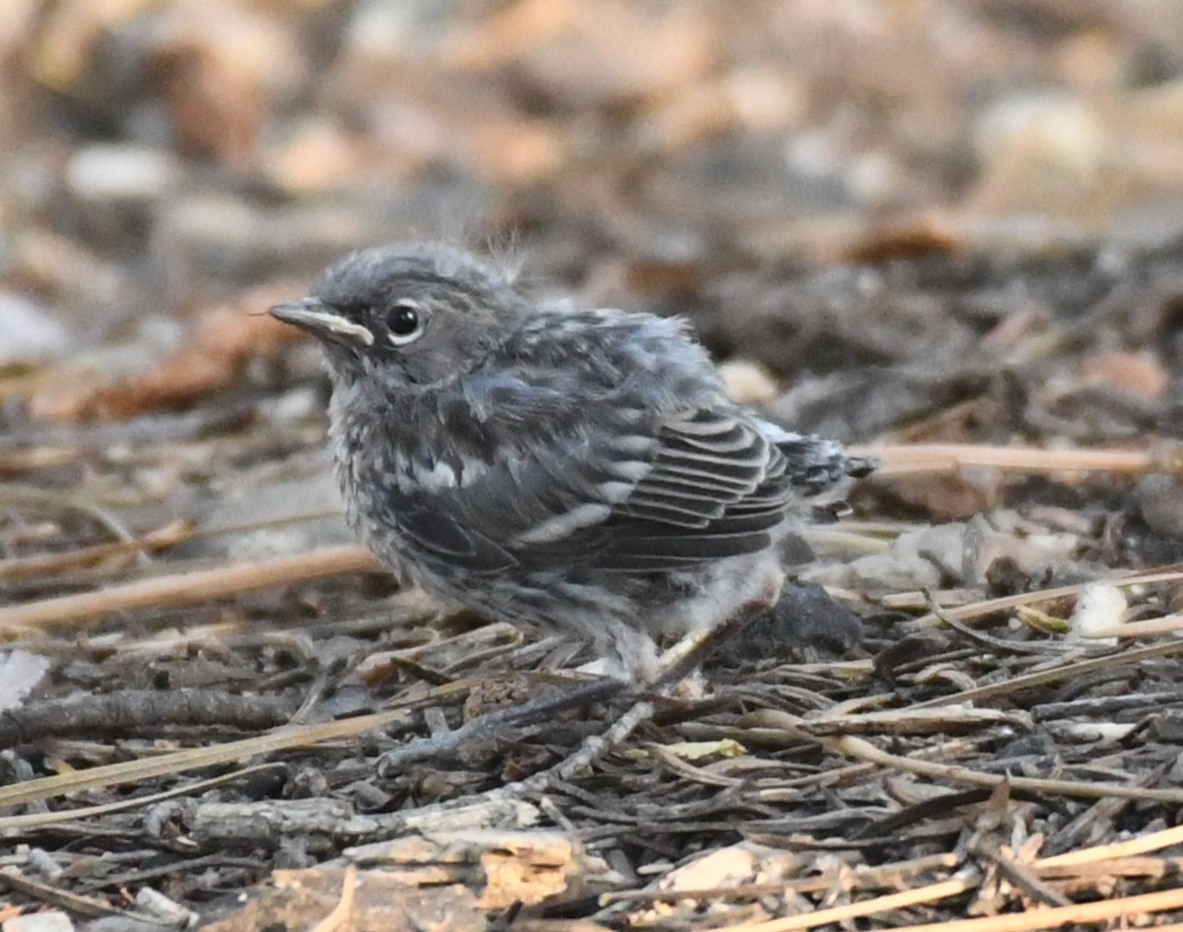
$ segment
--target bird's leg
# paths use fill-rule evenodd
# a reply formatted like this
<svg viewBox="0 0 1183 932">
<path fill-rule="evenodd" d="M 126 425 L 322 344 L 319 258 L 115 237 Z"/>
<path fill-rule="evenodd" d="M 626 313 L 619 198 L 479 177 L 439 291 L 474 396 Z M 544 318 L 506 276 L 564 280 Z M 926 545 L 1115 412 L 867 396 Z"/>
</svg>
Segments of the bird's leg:
<svg viewBox="0 0 1183 932">
<path fill-rule="evenodd" d="M 717 625 L 687 634 L 661 655 L 655 672 L 647 685 L 650 690 L 663 691 L 674 686 L 698 668 L 711 655 L 725 643 L 738 634 L 750 623 L 776 605 L 780 593 L 782 578 L 777 578 L 769 582 L 759 596 L 743 604 Z"/>
<path fill-rule="evenodd" d="M 573 689 L 555 696 L 543 696 L 520 705 L 485 714 L 456 729 L 427 738 L 415 739 L 389 751 L 379 760 L 378 769 L 379 776 L 386 777 L 396 775 L 412 763 L 427 759 L 452 755 L 467 741 L 496 735 L 499 731 L 525 726 L 546 720 L 559 712 L 615 698 L 630 685 L 616 678 L 604 677 L 584 683 Z"/>
<path fill-rule="evenodd" d="M 647 682 L 633 688 L 632 692 L 663 692 L 676 685 L 696 669 L 717 649 L 777 603 L 783 578 L 778 575 L 770 580 L 759 596 L 742 605 L 718 625 L 686 635 L 660 656 L 654 675 Z M 552 776 L 566 780 L 590 766 L 598 758 L 622 743 L 645 721 L 653 716 L 655 709 L 653 702 L 645 698 L 638 698 L 631 707 L 615 719 L 604 734 L 587 738 L 577 751 L 547 771 L 534 775 L 522 784 L 523 788 L 541 791 Z"/>
<path fill-rule="evenodd" d="M 675 685 L 700 666 L 715 650 L 776 603 L 781 584 L 778 577 L 769 583 L 758 597 L 744 604 L 719 624 L 686 636 L 661 656 L 654 672 L 646 682 L 636 685 L 609 676 L 591 681 L 563 694 L 538 698 L 518 706 L 483 715 L 454 730 L 431 737 L 413 740 L 384 754 L 378 765 L 379 776 L 393 776 L 415 761 L 452 755 L 467 741 L 494 735 L 501 730 L 533 724 L 551 717 L 558 712 L 616 698 L 623 693 L 662 692 Z M 578 751 L 548 773 L 569 774 L 588 766 L 598 757 L 626 739 L 641 722 L 652 715 L 653 707 L 649 700 L 639 699 L 602 735 L 588 739 Z"/>
</svg>

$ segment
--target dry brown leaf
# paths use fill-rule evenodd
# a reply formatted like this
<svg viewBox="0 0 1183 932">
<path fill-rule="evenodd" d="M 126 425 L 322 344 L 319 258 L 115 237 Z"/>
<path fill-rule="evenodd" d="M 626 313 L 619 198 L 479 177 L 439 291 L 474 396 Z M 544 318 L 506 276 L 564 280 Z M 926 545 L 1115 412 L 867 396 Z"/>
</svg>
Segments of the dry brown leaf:
<svg viewBox="0 0 1183 932">
<path fill-rule="evenodd" d="M 270 354 L 299 340 L 301 334 L 261 313 L 268 306 L 291 295 L 291 288 L 271 285 L 248 291 L 234 306 L 215 309 L 203 317 L 190 336 L 186 345 L 150 369 L 111 382 L 75 380 L 67 386 L 58 385 L 30 399 L 30 414 L 42 419 L 77 422 L 93 419 L 117 421 L 160 410 L 183 408 L 236 383 L 252 359 Z"/>
<path fill-rule="evenodd" d="M 462 70 L 482 70 L 502 65 L 523 54 L 536 45 L 548 40 L 567 26 L 577 9 L 572 0 L 518 0 L 484 22 L 451 38 L 443 50 L 442 59 L 445 65 Z"/>
<path fill-rule="evenodd" d="M 551 175 L 560 167 L 562 154 L 560 139 L 553 129 L 541 120 L 507 119 L 503 121 L 485 120 L 457 127 L 465 144 L 467 161 L 472 169 L 493 179 L 514 183 L 536 181 Z"/>
<path fill-rule="evenodd" d="M 321 119 L 310 119 L 295 127 L 294 131 L 270 158 L 268 172 L 275 180 L 288 189 L 306 192 L 325 190 L 348 183 L 361 169 L 358 147 L 335 123 Z"/>
<path fill-rule="evenodd" d="M 849 261 L 860 263 L 881 263 L 893 260 L 912 260 L 935 255 L 946 255 L 954 253 L 963 245 L 961 237 L 937 216 L 923 216 L 903 223 L 884 227 L 871 231 L 865 239 L 852 245 L 848 255 Z"/>
<path fill-rule="evenodd" d="M 522 0 L 487 23 L 461 37 L 442 54 L 446 66 L 479 72 L 513 63 L 530 85 L 569 104 L 613 105 L 652 100 L 701 81 L 719 59 L 718 39 L 707 17 L 693 7 L 672 6 L 656 15 L 636 5 L 616 0 L 603 0 L 597 3 L 555 3 L 550 0 Z"/>
<path fill-rule="evenodd" d="M 1092 354 L 1081 361 L 1081 370 L 1085 381 L 1092 385 L 1105 386 L 1127 395 L 1153 402 L 1161 399 L 1168 388 L 1171 377 L 1155 354 L 1147 352 L 1134 352 L 1116 350 Z"/>
<path fill-rule="evenodd" d="M 941 521 L 965 519 L 989 510 L 996 497 L 996 481 L 991 481 L 988 485 L 971 481 L 960 475 L 893 476 L 889 481 L 891 494 L 909 506 L 921 508 L 933 521 Z"/>
<path fill-rule="evenodd" d="M 36 53 L 35 66 L 37 77 L 51 87 L 62 89 L 69 87 L 87 67 L 94 47 L 104 30 L 137 14 L 151 5 L 152 0 L 69 0 L 54 5 L 46 14 L 47 20 L 42 30 Z"/>
</svg>

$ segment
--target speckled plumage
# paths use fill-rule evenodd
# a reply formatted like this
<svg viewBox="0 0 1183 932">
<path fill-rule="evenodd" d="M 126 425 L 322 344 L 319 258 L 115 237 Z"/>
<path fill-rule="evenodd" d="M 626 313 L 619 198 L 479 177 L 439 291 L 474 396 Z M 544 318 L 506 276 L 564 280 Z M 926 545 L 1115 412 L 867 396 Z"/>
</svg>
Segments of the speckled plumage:
<svg viewBox="0 0 1183 932">
<path fill-rule="evenodd" d="M 774 598 L 783 578 L 776 545 L 801 510 L 800 500 L 866 469 L 864 462 L 847 458 L 835 442 L 792 434 L 731 403 L 708 357 L 677 320 L 615 310 L 574 310 L 533 304 L 500 270 L 456 249 L 431 244 L 377 248 L 353 254 L 327 270 L 306 299 L 273 308 L 275 316 L 309 329 L 323 341 L 333 383 L 331 437 L 349 520 L 383 562 L 442 601 L 502 620 L 558 627 L 590 637 L 633 678 L 647 677 L 654 658 L 653 633 L 710 628 L 745 606 Z"/>
</svg>

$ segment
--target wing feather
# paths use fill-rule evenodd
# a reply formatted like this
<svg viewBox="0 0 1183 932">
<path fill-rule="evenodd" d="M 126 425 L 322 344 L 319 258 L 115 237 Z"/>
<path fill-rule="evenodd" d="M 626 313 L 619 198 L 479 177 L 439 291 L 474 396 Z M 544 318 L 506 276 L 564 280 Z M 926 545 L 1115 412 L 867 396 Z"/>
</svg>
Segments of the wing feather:
<svg viewBox="0 0 1183 932">
<path fill-rule="evenodd" d="M 674 416 L 654 414 L 646 426 L 631 417 L 626 429 L 553 437 L 476 473 L 473 482 L 394 505 L 399 525 L 424 555 L 475 573 L 529 572 L 578 565 L 611 573 L 649 573 L 684 569 L 708 561 L 760 551 L 770 545 L 796 494 L 809 494 L 840 479 L 845 461 L 838 444 L 786 433 L 734 407 L 699 409 Z"/>
</svg>

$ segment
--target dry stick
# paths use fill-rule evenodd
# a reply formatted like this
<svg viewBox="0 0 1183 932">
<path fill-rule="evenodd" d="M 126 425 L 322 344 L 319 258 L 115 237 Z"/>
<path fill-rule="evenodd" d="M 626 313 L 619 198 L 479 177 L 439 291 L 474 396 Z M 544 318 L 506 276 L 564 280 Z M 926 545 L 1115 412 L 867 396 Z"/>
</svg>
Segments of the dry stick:
<svg viewBox="0 0 1183 932">
<path fill-rule="evenodd" d="M 1001 682 L 973 688 L 923 701 L 910 704 L 909 709 L 920 709 L 979 701 L 1019 691 L 1023 689 L 1060 681 L 1076 676 L 1131 664 L 1144 660 L 1169 656 L 1183 652 L 1182 639 L 1069 663 L 1063 666 L 1019 675 Z"/>
<path fill-rule="evenodd" d="M 997 843 L 984 840 L 970 841 L 968 850 L 979 858 L 988 860 L 995 865 L 1000 875 L 1029 897 L 1045 905 L 1056 907 L 1072 906 L 1072 902 L 1062 892 L 1043 882 L 1030 865 L 1022 863 L 1016 859 L 1005 854 Z"/>
<path fill-rule="evenodd" d="M 1177 563 L 1166 567 L 1161 567 L 1151 572 L 1091 581 L 1084 583 L 1002 597 L 944 609 L 946 614 L 963 622 L 972 620 L 1020 606 L 1077 595 L 1086 587 L 1098 582 L 1104 582 L 1119 587 L 1126 587 L 1183 581 L 1183 571 Z M 943 623 L 935 614 L 929 613 L 914 620 L 911 624 L 916 627 L 935 626 Z"/>
<path fill-rule="evenodd" d="M 907 758 L 882 751 L 863 739 L 851 735 L 836 739 L 823 739 L 821 743 L 828 748 L 846 756 L 868 761 L 905 772 L 909 772 L 945 781 L 974 786 L 994 787 L 1004 783 L 1015 789 L 1036 793 L 1097 799 L 1114 797 L 1183 805 L 1183 789 L 1151 789 L 1111 783 L 1092 783 L 994 774 L 973 770 L 967 767 L 947 765 Z"/>
<path fill-rule="evenodd" d="M 305 581 L 346 573 L 380 572 L 382 568 L 368 550 L 359 544 L 318 549 L 305 554 L 249 564 L 158 577 L 110 587 L 101 591 L 81 593 L 0 608 L 0 634 L 56 623 L 92 621 L 112 612 L 138 608 L 158 608 L 171 605 L 192 604 L 291 582 Z M 984 601 L 944 610 L 946 614 L 963 622 L 1018 606 L 1078 594 L 1086 583 Z M 1107 580 L 1121 587 L 1183 580 L 1183 569 L 1164 570 Z M 940 625 L 942 620 L 931 613 L 913 621 L 913 626 Z"/>
<path fill-rule="evenodd" d="M 1054 450 L 1026 447 L 996 447 L 968 444 L 900 444 L 902 445 L 858 446 L 849 448 L 850 454 L 877 458 L 882 464 L 876 472 L 877 476 L 926 472 L 949 472 L 965 467 L 985 467 L 1017 472 L 1098 472 L 1140 474 L 1148 472 L 1164 472 L 1177 473 L 1183 468 L 1183 448 L 1174 444 L 1162 444 L 1151 450 L 1100 450 L 1096 449 Z"/>
<path fill-rule="evenodd" d="M 1176 613 L 1156 618 L 1133 622 L 1128 622 L 1095 629 L 1082 636 L 1086 638 L 1130 638 L 1173 633 L 1183 631 L 1183 613 Z"/>
<path fill-rule="evenodd" d="M 211 528 L 193 528 L 183 519 L 178 519 L 132 540 L 92 545 L 62 552 L 44 553 L 0 561 L 0 580 L 53 574 L 113 557 L 131 554 L 150 553 L 168 549 L 179 544 L 212 539 L 223 536 L 246 533 L 336 517 L 340 512 L 323 511 Z"/>
<path fill-rule="evenodd" d="M 766 708 L 760 714 L 760 721 L 803 739 L 816 741 L 828 749 L 842 755 L 899 770 L 950 782 L 976 786 L 995 787 L 1004 783 L 1016 789 L 1037 793 L 1088 798 L 1121 798 L 1177 804 L 1183 804 L 1183 789 L 1152 789 L 1112 783 L 1088 783 L 987 773 L 962 766 L 947 765 L 920 759 L 908 758 L 882 751 L 866 740 L 850 735 L 834 738 L 818 738 L 809 731 L 810 722 L 790 713 Z"/>
<path fill-rule="evenodd" d="M 951 879 L 933 884 L 842 906 L 818 910 L 808 913 L 765 922 L 751 923 L 722 927 L 721 932 L 791 932 L 819 927 L 881 912 L 926 904 L 956 896 L 976 888 L 980 881 L 980 873 L 974 869 L 960 872 Z"/>
<path fill-rule="evenodd" d="M 1183 874 L 1183 857 L 1146 857 L 1130 856 L 1078 864 L 1044 866 L 1046 862 L 1038 862 L 1032 866 L 1037 874 L 1043 879 L 1057 882 L 1061 887 L 1073 882 L 1086 888 L 1094 887 L 1098 880 L 1111 880 L 1117 877 L 1144 878 L 1154 880 L 1175 879 Z"/>
<path fill-rule="evenodd" d="M 126 761 L 0 787 L 0 808 L 51 798 L 61 795 L 134 782 L 232 762 L 248 757 L 293 748 L 301 748 L 332 740 L 354 737 L 397 721 L 406 714 L 406 706 L 387 711 L 304 727 L 284 728 L 271 733 L 203 748 L 187 749 L 151 758 Z M 7 820 L 0 817 L 0 831 L 7 827 Z"/>
<path fill-rule="evenodd" d="M 906 926 L 893 926 L 894 932 L 1034 932 L 1078 927 L 1084 923 L 1094 923 L 1177 909 L 1183 905 L 1183 887 L 1158 892 L 1060 907 L 1027 911 L 1020 913 Z M 760 932 L 773 932 L 769 929 Z"/>
<path fill-rule="evenodd" d="M 0 887 L 7 887 L 55 907 L 87 918 L 118 917 L 128 920 L 126 926 L 136 927 L 143 923 L 157 928 L 152 916 L 110 905 L 103 900 L 71 892 L 49 882 L 31 878 L 14 866 L 0 867 Z"/>
<path fill-rule="evenodd" d="M 238 781 L 261 772 L 284 769 L 285 765 L 280 762 L 270 762 L 245 767 L 217 777 L 177 786 L 165 791 L 115 802 L 95 805 L 67 810 L 32 812 L 14 816 L 0 817 L 0 831 L 18 831 L 66 822 L 74 822 L 93 816 L 102 815 L 142 808 L 178 796 L 196 795 L 207 789 Z"/>
<path fill-rule="evenodd" d="M 1183 906 L 1183 888 L 1117 899 L 964 920 L 956 920 L 905 926 L 892 926 L 895 932 L 1035 932 L 1062 928 L 1071 923 L 1074 927 L 1086 922 L 1097 922 L 1174 909 Z M 956 895 L 970 889 L 969 878 L 977 876 L 966 873 L 966 880 L 953 880 L 839 907 L 819 910 L 806 914 L 758 923 L 748 923 L 723 927 L 719 932 L 795 932 L 855 918 L 926 903 Z"/>
<path fill-rule="evenodd" d="M 1069 647 L 1063 643 L 1048 643 L 1040 642 L 1028 643 L 997 638 L 980 632 L 964 624 L 948 611 L 938 604 L 931 589 L 926 588 L 922 590 L 929 612 L 962 636 L 979 645 L 994 651 L 1031 655 L 1063 654 Z"/>
<path fill-rule="evenodd" d="M 731 886 L 695 889 L 655 890 L 648 888 L 615 891 L 599 895 L 598 905 L 603 908 L 622 902 L 638 903 L 673 902 L 686 899 L 703 900 L 734 899 L 774 894 L 822 892 L 832 888 L 834 878 L 823 873 L 776 882 L 737 884 Z M 957 855 L 948 851 L 909 860 L 878 865 L 861 865 L 850 868 L 851 883 L 866 887 L 878 885 L 887 886 L 897 884 L 906 877 L 926 871 L 956 868 L 960 863 Z"/>
<path fill-rule="evenodd" d="M 1038 860 L 1035 866 L 1040 869 L 1045 868 L 1080 865 L 1092 863 L 1103 860 L 1115 859 L 1143 854 L 1178 844 L 1183 844 L 1183 826 L 1177 826 L 1124 841 L 1104 844 L 1068 852 Z"/>
<path fill-rule="evenodd" d="M 122 541 L 93 545 L 59 553 L 45 553 L 0 561 L 0 580 L 55 574 L 81 566 L 85 566 L 118 556 L 152 553 L 169 548 L 190 538 L 190 532 L 182 522 L 176 521 L 130 541 Z"/>
<path fill-rule="evenodd" d="M 102 695 L 83 695 L 46 701 L 9 709 L 0 718 L 0 749 L 6 749 L 24 742 L 69 734 L 103 735 L 124 733 L 145 727 L 174 726 L 231 726 L 253 731 L 285 725 L 297 711 L 294 698 L 282 694 L 278 697 L 256 693 L 232 693 L 223 689 L 182 687 L 170 690 L 125 689 Z"/>
<path fill-rule="evenodd" d="M 353 926 L 350 921 L 357 882 L 357 867 L 351 864 L 345 869 L 342 885 L 342 892 L 337 904 L 330 913 L 313 927 L 313 932 L 331 932 Z"/>
<path fill-rule="evenodd" d="M 345 545 L 316 550 L 308 553 L 252 563 L 141 580 L 93 592 L 82 593 L 0 608 L 0 632 L 9 634 L 51 623 L 86 622 L 120 610 L 194 604 L 291 582 L 306 581 L 344 573 L 374 572 L 381 569 L 369 550 L 359 545 Z"/>
</svg>

